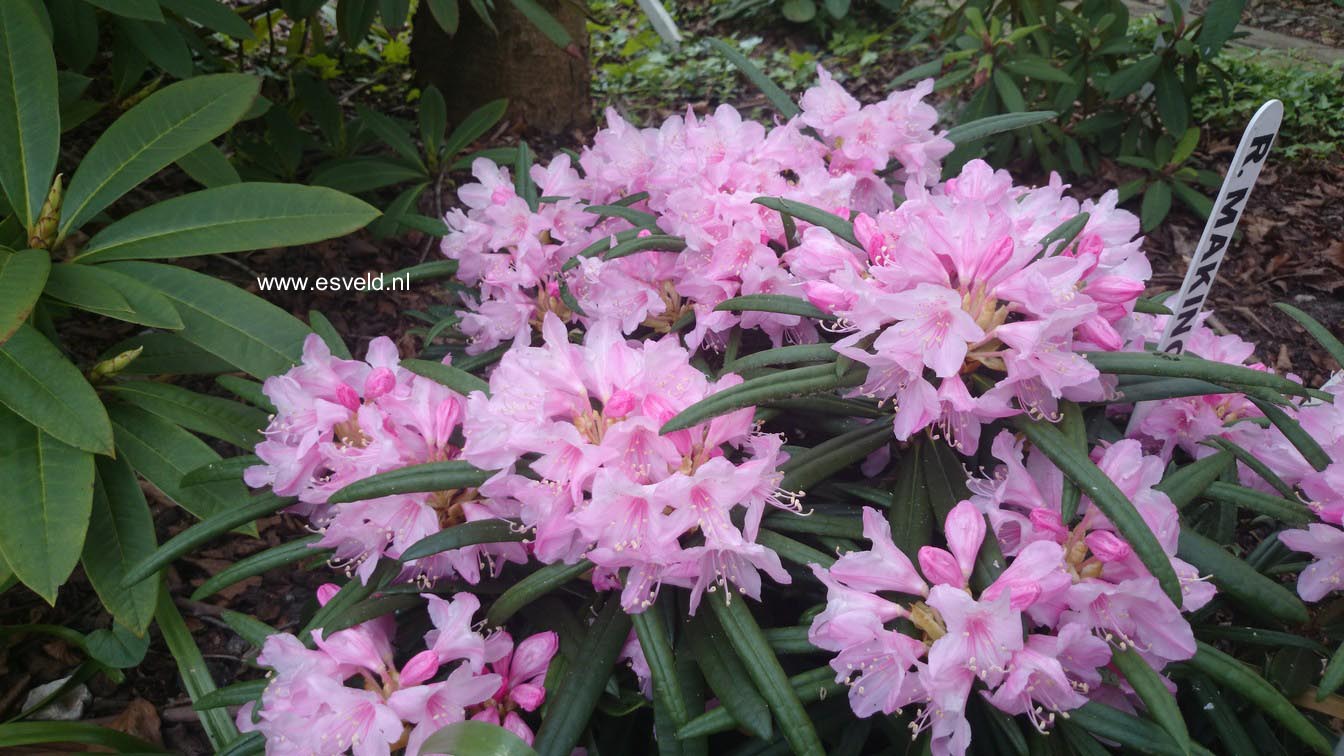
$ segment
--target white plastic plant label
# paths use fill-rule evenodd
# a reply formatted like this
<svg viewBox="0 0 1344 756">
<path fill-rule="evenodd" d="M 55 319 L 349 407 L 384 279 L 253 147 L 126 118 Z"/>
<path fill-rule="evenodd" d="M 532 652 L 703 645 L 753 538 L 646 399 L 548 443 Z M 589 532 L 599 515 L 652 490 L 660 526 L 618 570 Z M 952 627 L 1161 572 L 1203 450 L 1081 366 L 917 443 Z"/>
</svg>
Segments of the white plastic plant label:
<svg viewBox="0 0 1344 756">
<path fill-rule="evenodd" d="M 1173 354 L 1182 353 L 1186 335 L 1194 328 L 1196 319 L 1208 296 L 1246 204 L 1280 128 L 1283 112 L 1282 102 L 1276 99 L 1264 103 L 1252 117 L 1242 137 L 1196 249 L 1179 292 L 1165 303 L 1172 312 L 1158 345 L 1158 351 Z"/>
</svg>

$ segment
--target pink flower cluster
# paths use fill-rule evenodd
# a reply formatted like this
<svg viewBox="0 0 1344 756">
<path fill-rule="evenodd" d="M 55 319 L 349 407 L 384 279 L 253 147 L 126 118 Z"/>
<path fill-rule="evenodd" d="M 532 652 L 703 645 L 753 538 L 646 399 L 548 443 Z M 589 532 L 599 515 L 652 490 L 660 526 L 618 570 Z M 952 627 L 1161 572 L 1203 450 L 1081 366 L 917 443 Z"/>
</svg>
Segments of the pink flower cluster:
<svg viewBox="0 0 1344 756">
<path fill-rule="evenodd" d="M 790 506 L 793 501 L 779 490 L 782 438 L 753 432 L 753 408 L 742 409 L 685 430 L 660 435 L 660 428 L 682 409 L 741 380 L 730 373 L 713 383 L 690 362 L 690 353 L 673 338 L 638 343 L 625 340 L 615 323 L 601 320 L 588 330 L 583 345 L 572 344 L 560 318 L 548 312 L 543 323 L 544 346 L 516 346 L 505 354 L 490 377 L 490 396 L 477 392 L 468 397 L 462 457 L 479 468 L 503 470 L 481 487 L 480 493 L 536 533 L 532 552 L 542 563 L 593 561 L 595 584 L 611 586 L 623 582 L 622 604 L 630 613 L 644 610 L 664 583 L 690 588 L 693 611 L 705 590 L 730 583 L 746 594 L 759 599 L 761 570 L 780 583 L 790 582 L 775 553 L 754 541 L 766 505 Z M 745 517 L 740 528 L 732 518 L 738 511 Z"/>
<path fill-rule="evenodd" d="M 424 637 L 426 648 L 395 667 L 392 640 L 396 625 L 389 615 L 329 634 L 313 630 L 314 649 L 292 634 L 269 635 L 257 662 L 273 670 L 259 707 L 247 703 L 238 713 L 237 724 L 242 732 L 258 731 L 265 734 L 268 754 L 384 756 L 401 747 L 410 756 L 422 753 L 421 746 L 429 736 L 451 724 L 469 719 L 501 725 L 531 744 L 534 733 L 519 713 L 535 711 L 545 699 L 544 679 L 559 639 L 552 631 L 534 635 L 516 644 L 504 630 L 485 636 L 471 627 L 480 602 L 470 594 L 460 593 L 448 600 L 426 593 L 433 628 Z M 330 583 L 317 591 L 322 605 L 338 590 Z"/>
<path fill-rule="evenodd" d="M 834 348 L 870 368 L 860 393 L 895 402 L 894 435 L 903 440 L 932 424 L 965 454 L 977 449 L 982 423 L 1024 412 L 1039 416 L 1056 417 L 1058 400 L 1097 400 L 1108 392 L 1099 373 L 1077 351 L 1120 349 L 1125 343 L 1120 333 L 1151 271 L 1137 238 L 1139 220 L 1116 206 L 1116 192 L 1081 203 L 1062 194 L 1066 187 L 1054 177 L 1049 185 L 1034 189 L 1015 187 L 1010 176 L 978 160 L 968 163 L 959 176 L 929 189 L 913 185 L 899 208 L 854 218 L 854 232 L 863 249 L 857 252 L 824 229 L 811 228 L 785 258 L 811 302 L 840 320 L 835 329 L 849 332 Z M 1085 226 L 1068 249 L 1042 249 L 1041 239 L 1082 212 L 1090 214 Z M 994 375 L 993 387 L 976 397 L 964 376 L 975 370 Z"/>
<path fill-rule="evenodd" d="M 530 171 L 542 201 L 534 209 L 518 192 L 507 170 L 481 159 L 472 166 L 476 181 L 458 191 L 465 210 L 449 211 L 443 253 L 459 262 L 458 278 L 479 291 L 466 304 L 460 329 L 474 341 L 468 351 L 479 352 L 513 338 L 526 342 L 548 311 L 570 321 L 615 320 L 627 334 L 642 325 L 662 334 L 692 314 L 695 324 L 686 336 L 688 346 L 722 342 L 722 334 L 735 325 L 763 330 L 773 340 L 816 341 L 815 325 L 797 315 L 715 312 L 714 306 L 737 295 L 793 292 L 800 280 L 779 257 L 785 234 L 780 215 L 752 202 L 761 195 L 782 196 L 848 215 L 851 209 L 876 213 L 895 206 L 889 180 L 904 181 L 909 192 L 936 180 L 951 143 L 934 133 L 937 111 L 921 101 L 932 91 L 931 81 L 863 106 L 821 70 L 821 82 L 802 97 L 802 115 L 768 129 L 725 105 L 707 116 L 670 117 L 658 128 L 636 129 L 613 111 L 575 166 L 566 154 Z M 650 251 L 606 261 L 600 253 L 615 245 L 655 234 L 679 237 L 678 245 L 650 240 Z M 609 204 L 626 202 L 624 211 Z"/>
<path fill-rule="evenodd" d="M 1330 463 L 1317 471 L 1278 428 L 1245 420 L 1263 418 L 1263 414 L 1245 395 L 1234 393 L 1170 399 L 1140 404 L 1130 428 L 1131 435 L 1158 449 L 1165 460 L 1176 446 L 1197 459 L 1216 451 L 1202 442 L 1216 437 L 1240 445 L 1272 471 L 1285 484 L 1297 490 L 1320 522 L 1279 533 L 1279 540 L 1293 550 L 1312 555 L 1314 561 L 1299 575 L 1298 592 L 1304 600 L 1315 602 L 1334 591 L 1344 590 L 1344 401 L 1344 373 L 1337 373 L 1321 388 L 1336 401 L 1306 400 L 1283 408 L 1323 450 Z M 1232 365 L 1245 365 L 1256 347 L 1234 335 L 1217 335 L 1201 322 L 1186 339 L 1187 353 Z M 1276 493 L 1271 485 L 1245 464 L 1238 463 L 1238 477 L 1243 484 L 1270 493 Z M 1136 344 L 1161 332 L 1166 316 L 1144 318 Z M 1252 363 L 1249 368 L 1270 371 L 1262 363 Z"/>
<path fill-rule="evenodd" d="M 363 478 L 414 464 L 457 459 L 460 454 L 459 428 L 464 407 L 463 397 L 438 383 L 400 367 L 397 349 L 390 339 L 381 336 L 369 344 L 367 361 L 337 359 L 319 337 L 311 334 L 305 342 L 302 363 L 285 374 L 268 378 L 263 390 L 278 410 L 256 451 L 263 463 L 246 469 L 244 479 L 252 487 L 270 486 L 278 496 L 296 496 L 300 502 L 290 510 L 306 516 L 324 534 L 317 546 L 333 549 L 336 562 L 348 565 L 366 581 L 381 557 L 395 558 L 420 539 L 460 522 L 499 517 L 492 505 L 469 490 L 406 494 L 334 505 L 326 504 L 331 494 Z M 526 562 L 525 548 L 516 542 L 466 547 L 407 562 L 402 577 L 434 579 L 454 574 L 473 584 L 478 581 L 482 563 Z"/>
<path fill-rule="evenodd" d="M 973 480 L 974 495 L 949 512 L 944 527 L 948 549 L 926 546 L 917 553 L 919 569 L 893 542 L 887 521 L 876 510 L 864 509 L 864 536 L 873 544 L 869 551 L 845 553 L 828 570 L 814 565 L 814 573 L 828 588 L 826 609 L 813 621 L 809 636 L 816 646 L 838 653 L 831 663 L 838 680 L 850 683 L 850 705 L 860 717 L 921 705 L 912 728 L 931 731 L 933 754 L 964 754 L 972 735 L 965 715 L 968 696 L 978 682 L 990 704 L 1009 714 L 1025 714 L 1042 731 L 1061 713 L 1095 699 L 1133 710 L 1124 689 L 1104 682 L 1101 669 L 1110 663 L 1111 647 L 1132 648 L 1156 670 L 1195 654 L 1194 636 L 1181 614 L 1207 604 L 1215 591 L 1188 565 L 1174 557 L 1178 524 L 1175 506 L 1152 486 L 1161 479 L 1162 462 L 1143 455 L 1136 441 L 1123 441 L 1098 452 L 1097 464 L 1129 496 L 1168 554 L 1182 581 L 1183 606 L 1176 607 L 1102 513 L 1083 498 L 1077 523 L 1061 521 L 1061 475 L 1042 455 L 1032 454 L 1027 462 L 1007 431 L 994 442 L 995 455 L 1005 463 L 992 480 Z M 976 596 L 968 582 L 987 530 L 986 518 L 1009 562 L 1001 574 Z M 904 619 L 919 633 L 916 637 L 888 625 Z"/>
</svg>

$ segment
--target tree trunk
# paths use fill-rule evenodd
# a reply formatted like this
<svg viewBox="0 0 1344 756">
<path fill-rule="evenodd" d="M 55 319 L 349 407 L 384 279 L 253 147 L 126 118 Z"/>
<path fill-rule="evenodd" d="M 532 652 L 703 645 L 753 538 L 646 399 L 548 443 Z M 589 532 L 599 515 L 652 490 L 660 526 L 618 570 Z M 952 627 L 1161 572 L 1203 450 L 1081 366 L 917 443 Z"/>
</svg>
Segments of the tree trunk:
<svg viewBox="0 0 1344 756">
<path fill-rule="evenodd" d="M 469 112 L 494 99 L 508 98 L 510 116 L 521 121 L 526 131 L 552 136 L 591 123 L 587 33 L 584 7 L 574 0 L 537 0 L 561 23 L 575 40 L 578 56 L 559 48 L 506 0 L 496 3 L 491 17 L 499 31 L 498 36 L 486 26 L 466 2 L 460 2 L 460 24 L 457 34 L 450 37 L 438 26 L 423 1 L 416 14 L 412 44 L 412 62 L 422 83 L 438 85 L 447 103 L 450 123 L 460 122 Z"/>
</svg>

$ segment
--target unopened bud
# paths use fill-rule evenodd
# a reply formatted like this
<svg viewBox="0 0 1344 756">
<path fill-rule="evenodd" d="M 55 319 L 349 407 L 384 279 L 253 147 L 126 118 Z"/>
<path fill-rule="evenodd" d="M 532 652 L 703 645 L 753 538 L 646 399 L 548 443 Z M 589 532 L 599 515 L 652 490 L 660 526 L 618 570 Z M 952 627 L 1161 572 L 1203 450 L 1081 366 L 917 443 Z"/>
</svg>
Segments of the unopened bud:
<svg viewBox="0 0 1344 756">
<path fill-rule="evenodd" d="M 95 381 L 114 376 L 122 371 L 132 363 L 144 351 L 142 346 L 126 351 L 98 363 L 91 369 L 90 378 Z"/>
<path fill-rule="evenodd" d="M 58 174 L 55 178 L 37 219 L 30 231 L 28 246 L 33 249 L 50 249 L 55 241 L 59 223 L 64 191 L 62 175 Z"/>
</svg>

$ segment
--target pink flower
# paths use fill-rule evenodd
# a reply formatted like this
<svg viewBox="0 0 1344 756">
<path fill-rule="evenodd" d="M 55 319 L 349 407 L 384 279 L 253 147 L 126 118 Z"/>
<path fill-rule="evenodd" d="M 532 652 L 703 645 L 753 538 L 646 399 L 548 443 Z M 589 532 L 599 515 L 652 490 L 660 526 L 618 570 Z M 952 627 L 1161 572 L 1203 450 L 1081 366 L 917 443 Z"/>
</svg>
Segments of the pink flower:
<svg viewBox="0 0 1344 756">
<path fill-rule="evenodd" d="M 516 711 L 534 712 L 545 699 L 544 680 L 551 660 L 558 650 L 559 641 L 557 633 L 547 632 L 532 636 L 520 643 L 503 657 L 491 664 L 490 669 L 500 680 L 499 686 L 486 706 L 474 715 L 472 719 L 503 726 L 530 744 L 533 740 L 533 732 Z M 512 642 L 507 633 L 500 632 L 504 642 L 512 647 Z"/>
<path fill-rule="evenodd" d="M 1315 560 L 1299 574 L 1297 589 L 1303 600 L 1315 603 L 1331 592 L 1343 589 L 1342 578 L 1344 574 L 1344 531 L 1330 525 L 1313 523 L 1304 530 L 1290 530 L 1279 533 L 1279 539 L 1292 550 L 1311 554 Z"/>
</svg>

